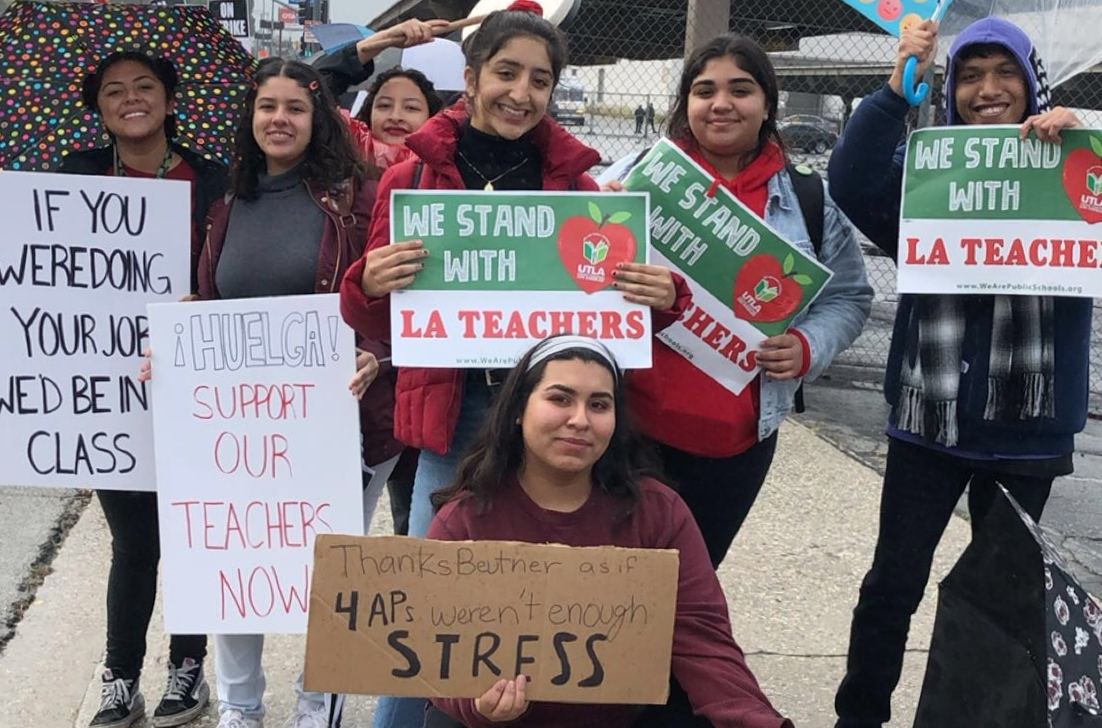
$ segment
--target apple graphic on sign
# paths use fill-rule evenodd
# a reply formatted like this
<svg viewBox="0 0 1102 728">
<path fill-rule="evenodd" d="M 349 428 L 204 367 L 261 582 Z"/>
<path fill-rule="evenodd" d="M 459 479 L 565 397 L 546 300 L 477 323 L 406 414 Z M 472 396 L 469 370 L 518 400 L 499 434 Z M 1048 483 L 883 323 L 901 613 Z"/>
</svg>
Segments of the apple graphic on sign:
<svg viewBox="0 0 1102 728">
<path fill-rule="evenodd" d="M 736 317 L 750 321 L 768 323 L 784 320 L 795 312 L 803 299 L 803 286 L 813 282 L 810 277 L 795 270 L 795 256 L 790 252 L 782 262 L 769 254 L 759 254 L 746 261 L 736 275 L 733 297 L 733 308 Z"/>
<path fill-rule="evenodd" d="M 1091 134 L 1090 139 L 1091 149 L 1077 149 L 1068 154 L 1062 170 L 1062 179 L 1065 192 L 1076 211 L 1085 221 L 1092 224 L 1102 221 L 1102 140 Z"/>
<path fill-rule="evenodd" d="M 595 202 L 589 202 L 589 216 L 580 215 L 569 218 L 563 222 L 558 235 L 558 250 L 565 269 L 581 289 L 590 294 L 612 285 L 614 281 L 612 273 L 618 264 L 633 261 L 637 250 L 637 242 L 631 229 L 622 224 L 631 218 L 631 213 L 622 210 L 605 216 Z"/>
</svg>

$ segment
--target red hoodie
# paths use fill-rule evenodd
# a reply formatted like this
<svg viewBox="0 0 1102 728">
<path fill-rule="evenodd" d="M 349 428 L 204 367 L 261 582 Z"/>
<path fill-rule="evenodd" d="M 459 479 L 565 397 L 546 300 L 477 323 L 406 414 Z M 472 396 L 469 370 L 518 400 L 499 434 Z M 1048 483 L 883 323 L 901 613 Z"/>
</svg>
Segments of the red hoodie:
<svg viewBox="0 0 1102 728">
<path fill-rule="evenodd" d="M 758 442 L 758 424 L 760 412 L 760 379 L 756 379 L 736 396 L 661 341 L 655 341 L 653 368 L 629 372 L 628 381 L 630 404 L 637 424 L 648 436 L 662 443 L 699 456 L 718 458 L 737 455 Z M 759 217 L 763 217 L 768 200 L 768 181 L 784 167 L 785 161 L 780 147 L 771 141 L 764 150 L 732 180 L 725 180 L 701 154 L 694 144 L 681 144 L 684 151 L 715 178 L 708 196 L 714 196 L 718 187 L 722 185 Z M 800 333 L 792 330 L 803 342 L 805 354 L 810 349 Z M 805 355 L 804 370 L 810 365 Z"/>
</svg>

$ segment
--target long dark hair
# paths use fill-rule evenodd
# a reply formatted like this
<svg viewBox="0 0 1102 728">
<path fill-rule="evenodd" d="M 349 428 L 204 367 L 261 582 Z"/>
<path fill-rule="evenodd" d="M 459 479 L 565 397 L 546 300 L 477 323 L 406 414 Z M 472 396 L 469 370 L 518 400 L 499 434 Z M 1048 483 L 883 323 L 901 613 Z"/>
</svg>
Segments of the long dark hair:
<svg viewBox="0 0 1102 728">
<path fill-rule="evenodd" d="M 429 118 L 433 116 L 443 108 L 443 101 L 436 91 L 433 83 L 420 71 L 413 69 L 404 69 L 400 67 L 394 67 L 378 74 L 369 87 L 363 104 L 356 118 L 370 125 L 375 100 L 383 85 L 394 78 L 407 78 L 416 85 L 424 97 L 427 105 Z"/>
<path fill-rule="evenodd" d="M 335 102 L 318 72 L 313 68 L 300 62 L 269 57 L 260 63 L 254 76 L 253 85 L 246 99 L 244 114 L 236 133 L 233 160 L 230 173 L 231 188 L 235 196 L 247 200 L 256 199 L 259 176 L 266 168 L 263 154 L 252 130 L 258 91 L 270 78 L 281 77 L 292 79 L 308 92 L 313 106 L 311 139 L 307 148 L 302 170 L 302 179 L 315 189 L 329 189 L 350 178 L 360 183 L 367 178 L 368 170 L 352 140 L 346 123 L 337 110 Z"/>
<path fill-rule="evenodd" d="M 657 470 L 652 463 L 651 450 L 643 445 L 629 419 L 622 376 L 604 357 L 587 348 L 567 348 L 528 368 L 538 345 L 525 355 L 507 377 L 478 435 L 459 466 L 455 482 L 431 495 L 432 503 L 437 509 L 454 497 L 471 497 L 480 514 L 490 508 L 495 494 L 510 481 L 523 465 L 525 447 L 520 422 L 530 397 L 543 378 L 548 362 L 570 360 L 598 363 L 612 374 L 616 424 L 607 449 L 593 466 L 592 475 L 594 487 L 623 500 L 625 505 L 620 517 L 630 514 L 642 496 L 638 483 L 642 477 L 657 477 Z"/>
<path fill-rule="evenodd" d="M 168 58 L 151 56 L 139 51 L 127 50 L 113 53 L 106 57 L 95 70 L 85 76 L 82 83 L 81 98 L 84 106 L 100 114 L 98 95 L 102 87 L 104 77 L 109 69 L 123 62 L 134 62 L 146 67 L 150 72 L 164 87 L 167 103 L 173 103 L 178 82 L 178 75 L 174 65 Z M 171 111 L 165 115 L 164 128 L 166 139 L 170 141 L 175 139 L 177 132 L 176 116 Z"/>
<path fill-rule="evenodd" d="M 704 70 L 709 61 L 719 58 L 731 57 L 738 67 L 751 75 L 764 92 L 767 108 L 767 115 L 759 131 L 757 147 L 747 157 L 747 161 L 752 161 L 763 151 L 770 140 L 776 142 L 783 150 L 784 146 L 776 126 L 779 101 L 779 87 L 774 67 L 764 49 L 755 41 L 745 36 L 729 34 L 717 37 L 695 51 L 686 62 L 681 78 L 677 96 L 668 123 L 668 132 L 671 139 L 690 142 L 693 138 L 688 119 L 688 102 L 693 82 Z"/>
<path fill-rule="evenodd" d="M 489 13 L 475 32 L 464 39 L 462 46 L 467 66 L 471 68 L 477 79 L 485 62 L 497 54 L 508 42 L 517 37 L 528 36 L 544 42 L 551 62 L 554 81 L 556 85 L 567 62 L 567 43 L 562 31 L 543 17 L 527 10 L 502 10 Z"/>
</svg>

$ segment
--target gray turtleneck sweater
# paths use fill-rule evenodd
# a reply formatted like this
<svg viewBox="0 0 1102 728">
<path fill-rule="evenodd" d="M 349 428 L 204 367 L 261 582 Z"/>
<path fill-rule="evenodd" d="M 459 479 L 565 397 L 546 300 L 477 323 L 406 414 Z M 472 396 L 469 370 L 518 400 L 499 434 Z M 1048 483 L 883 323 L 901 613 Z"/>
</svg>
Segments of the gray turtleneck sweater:
<svg viewBox="0 0 1102 728">
<path fill-rule="evenodd" d="M 319 251 L 326 220 L 325 214 L 312 199 L 297 168 L 276 176 L 261 175 L 258 184 L 258 197 L 255 201 L 233 200 L 224 246 L 216 269 L 216 286 L 224 299 L 314 293 Z"/>
</svg>

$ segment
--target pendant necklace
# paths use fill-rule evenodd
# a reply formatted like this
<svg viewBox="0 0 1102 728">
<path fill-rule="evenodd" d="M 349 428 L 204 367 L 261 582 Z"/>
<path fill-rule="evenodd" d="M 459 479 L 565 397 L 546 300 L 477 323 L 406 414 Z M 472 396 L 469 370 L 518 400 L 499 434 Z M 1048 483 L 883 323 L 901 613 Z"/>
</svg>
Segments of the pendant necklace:
<svg viewBox="0 0 1102 728">
<path fill-rule="evenodd" d="M 164 178 L 172 164 L 173 156 L 173 152 L 170 146 L 166 148 L 165 156 L 155 175 L 157 179 Z M 119 156 L 117 146 L 113 148 L 114 176 L 119 177 L 127 177 L 124 165 L 122 163 Z"/>
<path fill-rule="evenodd" d="M 461 151 L 456 150 L 457 155 L 485 182 L 484 191 L 494 191 L 493 183 L 501 179 L 510 173 L 520 168 L 530 161 L 527 157 L 517 164 L 491 179 L 488 179 Z"/>
</svg>

